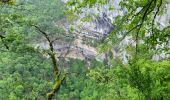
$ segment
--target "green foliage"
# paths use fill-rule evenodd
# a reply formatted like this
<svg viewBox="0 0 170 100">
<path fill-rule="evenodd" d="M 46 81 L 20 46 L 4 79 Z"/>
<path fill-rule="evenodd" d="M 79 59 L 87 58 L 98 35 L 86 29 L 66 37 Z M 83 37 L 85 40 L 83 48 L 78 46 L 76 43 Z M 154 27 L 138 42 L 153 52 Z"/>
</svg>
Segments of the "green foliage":
<svg viewBox="0 0 170 100">
<path fill-rule="evenodd" d="M 4 95 L 0 95 L 0 99 L 5 100 L 10 99 L 8 100 L 34 99 L 38 99 L 45 100 L 46 93 L 49 91 L 53 84 L 52 81 L 54 80 L 53 77 L 53 68 L 51 64 L 50 59 L 48 59 L 41 54 L 40 51 L 34 49 L 32 45 L 33 39 L 37 39 L 37 32 L 33 31 L 33 29 L 30 29 L 30 24 L 37 24 L 49 26 L 48 29 L 51 30 L 51 34 L 56 32 L 60 33 L 64 33 L 63 29 L 59 27 L 54 27 L 53 21 L 56 21 L 62 17 L 63 17 L 63 11 L 62 13 L 63 6 L 61 2 L 57 0 L 56 0 L 52 2 L 44 1 L 46 0 L 39 2 L 38 0 L 34 1 L 28 0 L 30 1 L 24 0 L 26 1 L 17 1 L 17 6 L 5 5 L 0 5 L 2 9 L 0 9 L 1 13 L 0 14 L 0 33 L 1 37 L 0 46 L 1 46 L 0 53 L 0 70 L 1 68 L 0 75 L 1 75 L 0 79 L 0 94 Z M 47 8 L 52 7 L 53 11 L 52 12 L 46 11 L 46 13 L 41 13 L 45 10 L 44 9 L 43 7 Z M 59 13 L 54 14 L 54 10 L 58 12 Z M 9 46 L 6 49 L 5 46 Z M 44 6 L 45 3 L 48 4 Z M 51 19 L 49 18 L 52 17 Z"/>
<path fill-rule="evenodd" d="M 56 98 L 60 99 L 61 100 L 72 100 L 70 99 L 79 100 L 93 100 L 104 99 L 108 100 L 112 99 L 125 100 L 138 100 L 155 99 L 159 99 L 163 98 L 164 100 L 168 100 L 170 91 L 169 80 L 170 70 L 169 72 L 170 65 L 170 61 L 166 61 L 166 60 L 158 62 L 147 60 L 140 59 L 139 61 L 131 63 L 132 64 L 124 65 L 120 64 L 111 68 L 99 67 L 95 68 L 83 73 L 82 70 L 76 70 L 81 73 L 72 73 L 67 77 L 60 90 L 59 93 Z M 85 69 L 86 68 L 85 64 L 80 65 Z M 72 66 L 73 68 L 74 70 L 74 66 Z"/>
<path fill-rule="evenodd" d="M 169 80 L 170 70 L 169 72 L 170 65 L 170 61 L 162 61 L 158 62 L 145 60 L 142 59 L 135 63 L 133 63 L 128 65 L 116 66 L 110 69 L 103 68 L 99 68 L 92 70 L 91 69 L 88 75 L 88 76 L 93 83 L 88 82 L 86 86 L 86 88 L 91 88 L 88 91 L 84 90 L 81 92 L 83 93 L 89 94 L 87 93 L 93 94 L 97 93 L 98 95 L 97 96 L 93 95 L 92 98 L 96 100 L 99 99 L 104 99 L 108 100 L 113 99 L 124 100 L 138 100 L 155 99 L 159 99 L 163 98 L 164 100 L 168 100 L 170 91 L 168 90 L 170 89 L 169 84 Z"/>
<path fill-rule="evenodd" d="M 121 16 L 117 16 L 114 22 L 116 29 L 110 34 L 106 40 L 106 44 L 103 45 L 102 50 L 110 48 L 115 44 L 121 41 L 116 35 L 118 33 L 123 32 L 124 37 L 130 35 L 135 39 L 137 35 L 140 40 L 144 40 L 145 44 L 139 44 L 138 47 L 138 59 L 134 59 L 129 62 L 129 64 L 123 65 L 119 59 L 113 57 L 111 52 L 108 53 L 109 57 L 109 65 L 95 60 L 94 58 L 90 63 L 83 60 L 69 59 L 63 61 L 60 59 L 58 63 L 61 74 L 64 70 L 68 70 L 68 72 L 65 80 L 61 82 L 60 90 L 55 95 L 54 99 L 65 100 L 143 100 L 169 100 L 170 96 L 170 63 L 169 59 L 156 62 L 151 60 L 152 55 L 156 52 L 154 49 L 156 45 L 166 43 L 164 48 L 161 48 L 165 51 L 169 51 L 166 45 L 168 45 L 170 28 L 168 26 L 163 29 L 159 29 L 159 24 L 153 24 L 155 15 L 162 15 L 165 10 L 164 8 L 167 2 L 166 0 L 143 0 L 139 1 L 135 0 L 125 0 L 120 2 L 120 6 L 128 11 Z M 16 3 L 15 0 L 1 0 L 0 3 L 0 25 L 0 92 L 0 100 L 45 100 L 47 93 L 52 90 L 50 87 L 54 88 L 60 86 L 57 84 L 53 87 L 53 81 L 55 81 L 55 77 L 53 75 L 53 70 L 52 63 L 42 52 L 37 49 L 34 49 L 32 43 L 39 43 L 42 38 L 42 34 L 40 34 L 31 27 L 32 24 L 37 25 L 53 39 L 60 38 L 62 43 L 68 42 L 73 40 L 74 26 L 70 28 L 70 34 L 66 34 L 63 27 L 66 20 L 64 12 L 64 4 L 59 0 L 18 0 Z M 75 14 L 80 14 L 83 7 L 87 7 L 91 8 L 97 4 L 103 5 L 107 3 L 107 0 L 70 0 L 66 6 L 71 6 L 71 11 L 69 8 L 66 12 L 72 15 L 71 20 L 79 17 Z M 136 49 L 130 46 L 125 47 L 133 56 Z M 84 21 L 91 21 L 92 15 L 90 14 L 82 19 Z M 146 33 L 150 33 L 150 37 L 145 37 Z M 109 10 L 115 10 L 111 6 Z M 138 27 L 132 30 L 133 27 Z M 19 5 L 17 7 L 13 4 Z M 97 45 L 95 43 L 91 45 Z M 150 50 L 146 52 L 149 48 Z"/>
<path fill-rule="evenodd" d="M 52 86 L 52 82 L 49 82 L 53 80 L 52 77 L 52 72 L 51 74 L 52 68 L 50 62 L 45 58 L 38 52 L 37 52 L 26 45 L 20 46 L 15 45 L 15 49 L 13 49 L 10 51 L 4 52 L 0 52 L 1 53 L 0 58 L 1 58 L 0 65 L 1 73 L 0 71 L 1 76 L 0 85 L 0 93 L 4 95 L 0 95 L 0 99 L 4 100 L 8 99 L 12 100 L 29 99 L 44 99 L 44 96 L 49 89 L 48 87 Z"/>
<path fill-rule="evenodd" d="M 92 20 L 92 14 L 89 14 L 89 15 L 81 19 L 81 21 L 86 22 L 91 22 Z"/>
<path fill-rule="evenodd" d="M 73 100 L 71 99 L 78 100 L 86 100 L 88 99 L 93 100 L 97 98 L 99 99 L 100 98 L 99 94 L 98 87 L 96 87 L 96 83 L 97 84 L 94 80 L 90 80 L 92 79 L 88 77 L 91 75 L 87 75 L 91 69 L 95 69 L 96 66 L 100 68 L 103 66 L 98 64 L 101 63 L 94 60 L 92 61 L 90 66 L 88 67 L 92 68 L 89 70 L 87 65 L 86 62 L 80 60 L 70 59 L 70 61 L 68 63 L 70 69 L 68 75 L 62 85 L 58 94 L 55 98 L 57 99 L 64 100 Z"/>
</svg>

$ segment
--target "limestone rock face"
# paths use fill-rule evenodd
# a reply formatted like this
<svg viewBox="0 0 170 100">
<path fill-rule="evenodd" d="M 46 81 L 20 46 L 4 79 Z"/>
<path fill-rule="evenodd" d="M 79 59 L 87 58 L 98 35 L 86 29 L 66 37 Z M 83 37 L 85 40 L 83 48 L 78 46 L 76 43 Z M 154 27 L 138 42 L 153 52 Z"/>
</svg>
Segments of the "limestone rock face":
<svg viewBox="0 0 170 100">
<path fill-rule="evenodd" d="M 83 44 L 84 40 L 83 39 L 87 38 L 92 41 L 95 40 L 101 40 L 107 36 L 113 29 L 114 31 L 114 25 L 112 24 L 115 17 L 119 15 L 123 15 L 124 11 L 120 11 L 119 8 L 120 10 L 119 4 L 118 6 L 120 0 L 108 0 L 109 3 L 105 5 L 95 5 L 94 7 L 90 8 L 86 8 L 82 9 L 83 13 L 77 16 L 80 18 L 73 22 L 74 29 L 74 34 L 76 35 L 76 39 L 70 44 L 72 45 L 66 44 L 55 43 L 55 48 L 58 53 L 65 52 L 66 52 L 65 48 L 70 47 L 70 53 L 66 56 L 68 57 L 82 59 L 92 58 L 96 58 L 98 60 L 104 60 L 105 58 L 105 54 L 102 54 L 98 55 L 96 48 L 87 44 Z M 126 62 L 127 64 L 129 55 L 123 47 L 127 45 L 131 44 L 135 46 L 134 42 L 132 39 L 132 37 L 126 37 L 120 44 L 113 48 L 112 52 L 114 57 L 120 57 L 125 64 Z M 170 18 L 170 1 L 169 4 L 167 6 L 167 13 L 162 16 L 158 16 L 156 20 L 160 22 L 161 22 L 162 27 L 164 27 L 170 24 L 169 22 Z M 93 14 L 92 18 L 93 20 L 89 22 L 82 22 L 84 21 L 80 20 L 89 14 Z M 164 54 L 160 54 L 158 55 L 154 55 L 153 58 L 154 60 L 158 60 L 165 57 Z M 69 27 L 69 26 L 67 23 L 65 26 L 65 29 L 68 33 Z M 44 48 L 48 48 L 47 45 L 48 44 L 39 44 Z M 109 10 L 111 6 L 112 8 L 113 6 L 114 10 Z M 69 0 L 64 0 L 62 1 L 66 2 Z"/>
</svg>

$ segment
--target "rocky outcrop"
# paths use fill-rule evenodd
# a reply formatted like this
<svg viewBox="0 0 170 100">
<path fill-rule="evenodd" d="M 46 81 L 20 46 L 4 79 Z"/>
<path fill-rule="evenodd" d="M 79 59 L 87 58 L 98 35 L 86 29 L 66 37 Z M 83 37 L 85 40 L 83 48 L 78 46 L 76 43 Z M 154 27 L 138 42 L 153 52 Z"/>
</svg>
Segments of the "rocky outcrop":
<svg viewBox="0 0 170 100">
<path fill-rule="evenodd" d="M 73 33 L 74 33 L 76 37 L 75 40 L 70 43 L 65 44 L 61 44 L 57 42 L 54 44 L 55 49 L 58 54 L 59 55 L 63 53 L 66 53 L 68 50 L 69 48 L 69 54 L 68 52 L 67 57 L 74 58 L 82 59 L 95 58 L 99 60 L 103 60 L 105 56 L 104 55 L 106 54 L 98 55 L 97 56 L 97 52 L 96 48 L 91 46 L 87 44 L 83 44 L 83 39 L 86 38 L 87 38 L 93 41 L 94 40 L 101 40 L 105 38 L 113 29 L 114 31 L 114 25 L 112 24 L 115 17 L 119 15 L 123 15 L 123 11 L 118 10 L 121 8 L 118 5 L 118 4 L 120 0 L 109 0 L 109 3 L 106 5 L 96 5 L 92 8 L 84 8 L 83 10 L 83 14 L 77 16 L 80 18 L 78 19 L 73 23 L 74 29 L 75 29 Z M 124 63 L 127 63 L 129 55 L 124 48 L 124 46 L 131 44 L 135 43 L 134 42 L 131 37 L 126 37 L 120 44 L 113 48 L 112 52 L 115 57 L 117 56 L 121 58 Z M 164 27 L 170 24 L 169 23 L 168 21 L 170 18 L 170 2 L 168 5 L 167 12 L 166 14 L 157 18 L 157 21 L 160 21 L 162 26 L 163 27 Z M 89 14 L 95 15 L 91 18 L 94 19 L 90 22 L 85 22 L 81 21 L 81 19 Z M 166 57 L 163 52 L 163 54 L 158 54 L 153 56 L 154 61 L 155 60 L 158 60 L 162 58 Z M 38 44 L 41 47 L 46 49 L 48 48 L 48 44 L 46 42 Z M 68 32 L 69 28 L 69 25 L 66 24 L 65 27 L 66 32 Z M 109 10 L 111 6 L 112 8 L 113 6 L 114 10 Z"/>
</svg>

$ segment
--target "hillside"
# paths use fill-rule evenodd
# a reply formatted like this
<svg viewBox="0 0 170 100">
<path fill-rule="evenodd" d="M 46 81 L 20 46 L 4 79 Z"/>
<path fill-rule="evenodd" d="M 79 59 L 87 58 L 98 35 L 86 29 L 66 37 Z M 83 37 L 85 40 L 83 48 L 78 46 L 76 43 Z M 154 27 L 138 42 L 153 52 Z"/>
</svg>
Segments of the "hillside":
<svg viewBox="0 0 170 100">
<path fill-rule="evenodd" d="M 0 0 L 0 83 L 0 100 L 169 100 L 170 96 L 170 0 Z"/>
</svg>

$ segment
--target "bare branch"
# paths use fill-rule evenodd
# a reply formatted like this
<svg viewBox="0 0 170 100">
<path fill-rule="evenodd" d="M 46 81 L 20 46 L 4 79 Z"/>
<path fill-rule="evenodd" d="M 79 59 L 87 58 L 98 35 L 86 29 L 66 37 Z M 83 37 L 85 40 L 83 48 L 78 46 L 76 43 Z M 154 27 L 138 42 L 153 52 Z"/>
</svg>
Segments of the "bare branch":
<svg viewBox="0 0 170 100">
<path fill-rule="evenodd" d="M 150 13 L 154 10 L 148 11 L 151 6 L 153 2 L 154 1 L 156 0 L 152 0 L 149 4 L 146 10 L 145 9 L 145 14 L 144 12 L 143 16 L 141 20 L 141 23 L 136 34 L 136 56 L 138 52 L 138 45 L 139 39 L 138 41 L 139 37 L 139 33 L 142 26 L 145 20 L 145 19 L 149 13 Z"/>
<path fill-rule="evenodd" d="M 37 30 L 38 28 L 38 31 L 42 33 L 49 43 L 50 49 L 51 52 L 48 53 L 52 61 L 54 70 L 54 74 L 58 76 L 56 77 L 59 77 L 59 70 L 57 65 L 57 61 L 54 50 L 53 43 L 50 39 L 51 38 L 47 35 L 49 34 L 47 33 L 37 26 L 35 25 L 31 25 L 34 26 Z"/>
</svg>

